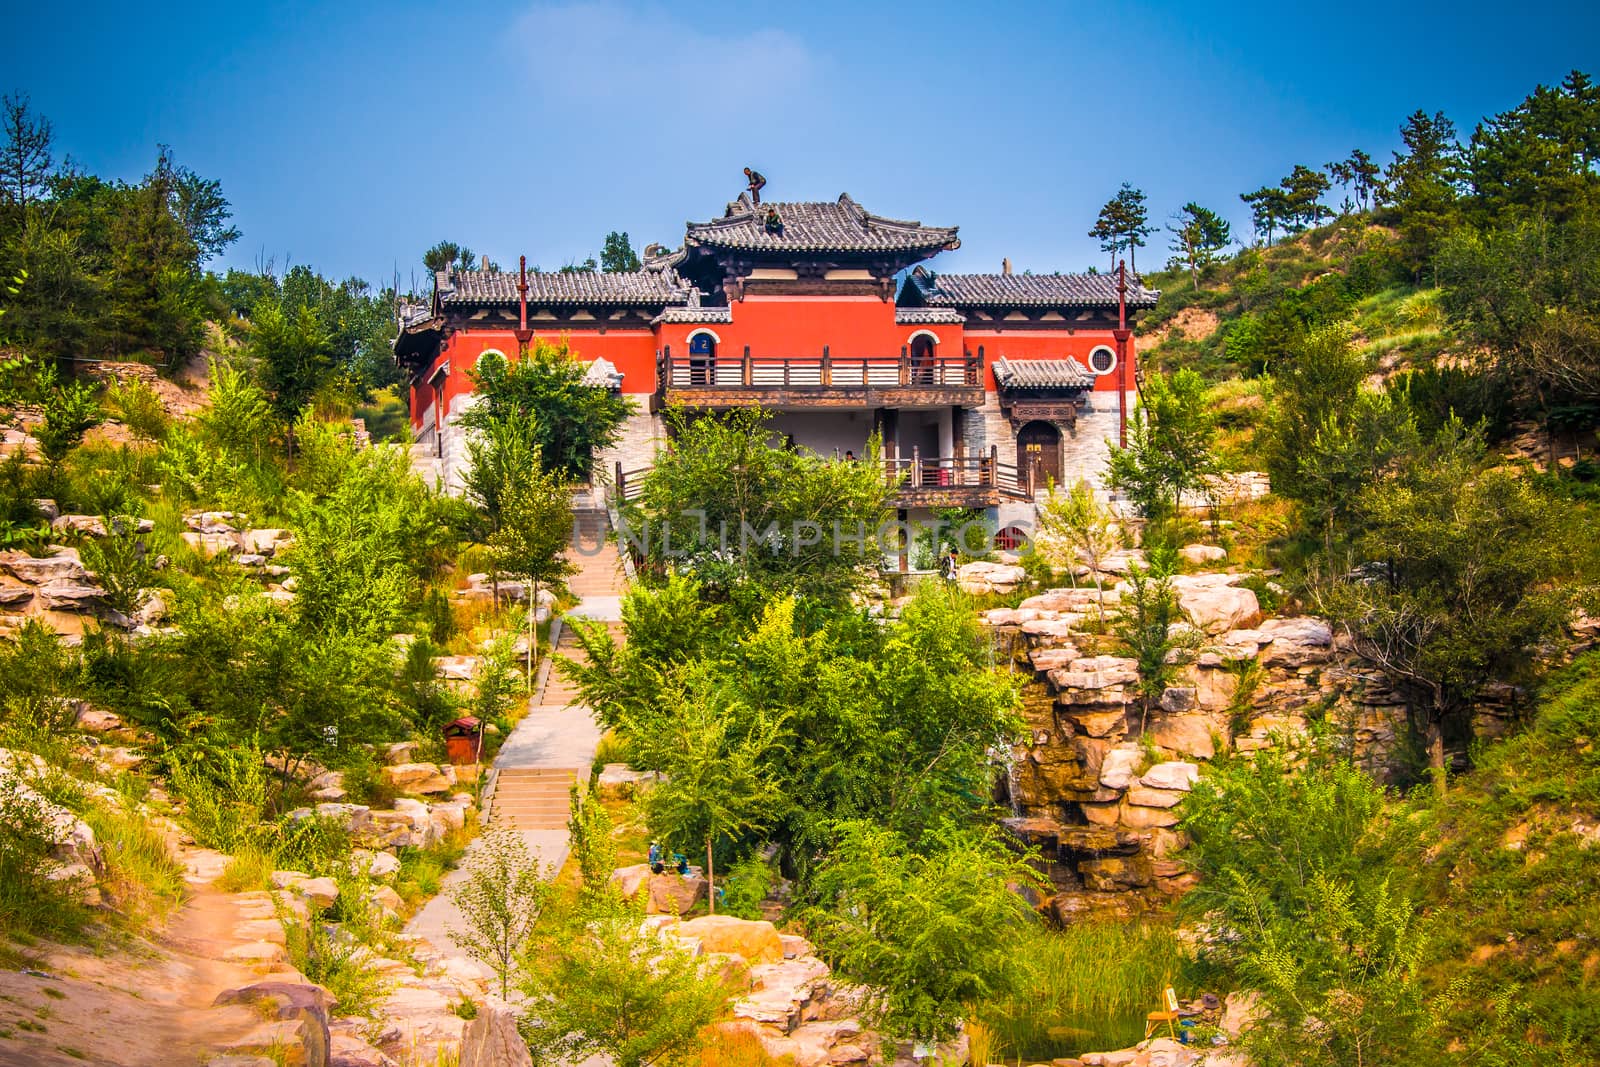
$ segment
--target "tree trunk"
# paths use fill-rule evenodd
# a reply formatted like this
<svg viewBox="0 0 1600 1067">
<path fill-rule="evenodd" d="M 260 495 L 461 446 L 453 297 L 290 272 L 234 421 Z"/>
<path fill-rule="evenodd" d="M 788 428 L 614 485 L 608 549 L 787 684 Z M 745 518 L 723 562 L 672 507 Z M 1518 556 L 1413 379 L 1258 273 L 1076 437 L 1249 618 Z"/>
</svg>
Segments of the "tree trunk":
<svg viewBox="0 0 1600 1067">
<path fill-rule="evenodd" d="M 715 894 L 712 837 L 708 837 L 706 843 L 706 866 L 708 889 L 708 905 L 710 914 L 715 915 Z"/>
<path fill-rule="evenodd" d="M 1445 751 L 1442 719 L 1436 714 L 1430 714 L 1426 730 L 1426 737 L 1429 767 L 1434 789 L 1436 795 L 1442 797 L 1447 793 L 1447 785 Z"/>
</svg>

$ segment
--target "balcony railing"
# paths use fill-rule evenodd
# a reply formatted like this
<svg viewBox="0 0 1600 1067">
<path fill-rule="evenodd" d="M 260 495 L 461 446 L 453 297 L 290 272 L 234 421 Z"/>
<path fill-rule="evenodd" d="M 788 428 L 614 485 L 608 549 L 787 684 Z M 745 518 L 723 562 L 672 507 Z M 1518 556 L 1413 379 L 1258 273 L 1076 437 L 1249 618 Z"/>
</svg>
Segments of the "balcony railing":
<svg viewBox="0 0 1600 1067">
<path fill-rule="evenodd" d="M 929 355 L 915 356 L 904 350 L 897 356 L 834 358 L 825 346 L 820 357 L 784 357 L 752 356 L 747 349 L 741 357 L 674 355 L 669 347 L 663 351 L 662 383 L 673 390 L 738 390 L 770 388 L 824 390 L 962 387 L 981 387 L 981 357 Z"/>
<path fill-rule="evenodd" d="M 1034 488 L 1024 472 L 1020 474 L 1016 466 L 1000 462 L 994 447 L 986 456 L 924 457 L 914 448 L 910 456 L 891 456 L 882 460 L 886 483 L 899 486 L 898 496 L 903 505 L 922 506 L 991 506 L 1006 498 L 1026 500 L 1032 498 Z M 613 497 L 622 504 L 639 500 L 652 467 L 624 470 L 619 462 L 614 471 Z"/>
</svg>

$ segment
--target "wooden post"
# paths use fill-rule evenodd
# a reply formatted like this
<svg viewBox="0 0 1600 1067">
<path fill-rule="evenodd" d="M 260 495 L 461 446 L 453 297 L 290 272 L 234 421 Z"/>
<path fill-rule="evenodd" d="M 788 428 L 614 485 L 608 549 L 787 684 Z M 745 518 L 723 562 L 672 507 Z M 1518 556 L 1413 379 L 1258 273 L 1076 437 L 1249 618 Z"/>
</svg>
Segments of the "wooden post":
<svg viewBox="0 0 1600 1067">
<path fill-rule="evenodd" d="M 909 385 L 909 347 L 903 345 L 900 357 L 899 376 L 899 385 L 904 386 Z"/>
<path fill-rule="evenodd" d="M 615 482 L 617 498 L 619 504 L 626 500 L 625 475 L 621 461 L 620 460 L 615 463 Z"/>
<path fill-rule="evenodd" d="M 897 535 L 900 541 L 899 564 L 900 573 L 909 573 L 909 531 L 906 527 L 907 517 L 906 508 L 897 509 Z"/>
<path fill-rule="evenodd" d="M 998 465 L 997 467 L 998 455 L 997 446 L 991 444 L 990 451 L 987 462 L 986 480 L 984 484 L 988 486 L 992 486 L 997 485 Z"/>
<path fill-rule="evenodd" d="M 749 344 L 743 347 L 742 370 L 742 384 L 747 387 L 753 385 L 753 368 Z"/>
<path fill-rule="evenodd" d="M 830 347 L 824 344 L 823 350 L 820 374 L 820 384 L 826 386 L 831 384 L 831 366 Z"/>
<path fill-rule="evenodd" d="M 671 386 L 676 384 L 673 379 L 673 368 L 670 345 L 665 345 L 662 351 L 662 361 L 664 369 L 664 380 L 667 386 Z"/>
<path fill-rule="evenodd" d="M 912 475 L 911 484 L 913 488 L 920 488 L 922 485 L 922 470 L 920 456 L 920 445 L 914 445 L 912 451 Z"/>
</svg>

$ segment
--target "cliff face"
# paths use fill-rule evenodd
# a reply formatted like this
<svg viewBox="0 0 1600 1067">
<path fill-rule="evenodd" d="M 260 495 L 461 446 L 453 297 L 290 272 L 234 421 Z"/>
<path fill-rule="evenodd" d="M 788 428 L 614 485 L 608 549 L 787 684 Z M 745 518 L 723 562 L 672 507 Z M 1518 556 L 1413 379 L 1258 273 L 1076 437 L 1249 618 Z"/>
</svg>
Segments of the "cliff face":
<svg viewBox="0 0 1600 1067">
<path fill-rule="evenodd" d="M 1135 661 L 1108 653 L 1115 641 L 1084 631 L 1098 628 L 1097 598 L 1111 615 L 1121 598 L 1118 588 L 1049 590 L 1014 609 L 993 609 L 983 616 L 1014 669 L 1030 676 L 1023 690 L 1029 738 L 1011 753 L 1004 798 L 1015 812 L 1006 826 L 1042 852 L 1057 893 L 1042 905 L 1061 922 L 1086 913 L 1126 917 L 1180 895 L 1193 881 L 1178 853 L 1187 842 L 1179 828 L 1182 801 L 1207 762 L 1228 749 L 1246 754 L 1273 745 L 1275 737 L 1325 722 L 1346 736 L 1358 760 L 1379 778 L 1391 778 L 1404 754 L 1405 707 L 1379 675 L 1353 657 L 1323 619 L 1306 616 L 1262 619 L 1250 591 L 1234 584 L 1245 575 L 1201 574 L 1176 579 L 1185 610 L 1203 632 L 1201 648 L 1146 716 L 1138 703 Z M 1497 733 L 1500 719 L 1486 712 L 1480 732 Z"/>
</svg>

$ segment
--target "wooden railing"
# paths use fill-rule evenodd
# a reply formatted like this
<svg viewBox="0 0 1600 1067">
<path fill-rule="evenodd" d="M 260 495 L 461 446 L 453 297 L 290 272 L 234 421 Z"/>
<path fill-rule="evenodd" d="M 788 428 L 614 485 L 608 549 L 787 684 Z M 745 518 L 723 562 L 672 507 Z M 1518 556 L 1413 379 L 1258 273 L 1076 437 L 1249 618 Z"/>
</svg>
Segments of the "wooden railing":
<svg viewBox="0 0 1600 1067">
<path fill-rule="evenodd" d="M 971 387 L 981 385 L 981 357 L 966 355 L 950 357 L 938 355 L 914 356 L 904 349 L 898 356 L 834 358 L 825 345 L 820 357 L 782 357 L 752 356 L 747 345 L 742 357 L 702 356 L 674 356 L 668 347 L 663 354 L 663 381 L 670 389 L 827 388 Z"/>
<path fill-rule="evenodd" d="M 922 457 L 918 448 L 913 448 L 911 456 L 894 456 L 883 459 L 885 481 L 891 485 L 900 484 L 902 489 L 923 491 L 945 489 L 994 488 L 1002 495 L 1018 499 L 1031 499 L 1035 488 L 1025 474 L 1020 476 L 1016 466 L 999 462 L 996 448 L 991 448 L 987 455 L 947 457 Z M 634 502 L 642 496 L 645 480 L 653 469 L 649 467 L 625 470 L 620 462 L 615 465 L 612 493 L 615 500 L 623 504 Z"/>
</svg>

